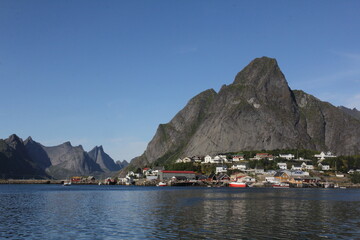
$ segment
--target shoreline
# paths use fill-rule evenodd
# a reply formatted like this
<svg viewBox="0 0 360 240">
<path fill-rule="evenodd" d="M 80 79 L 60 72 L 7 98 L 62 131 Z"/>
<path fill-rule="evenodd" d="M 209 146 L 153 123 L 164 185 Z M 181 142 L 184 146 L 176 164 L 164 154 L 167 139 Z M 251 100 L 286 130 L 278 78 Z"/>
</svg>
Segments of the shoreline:
<svg viewBox="0 0 360 240">
<path fill-rule="evenodd" d="M 63 180 L 35 179 L 0 179 L 0 183 L 1 185 L 12 184 L 54 184 L 61 185 L 67 180 Z M 218 187 L 226 187 L 226 185 L 210 184 L 212 185 L 202 184 L 174 184 L 172 185 L 173 187 L 180 186 L 189 186 L 187 187 L 196 186 L 202 186 L 207 187 L 205 186 Z M 353 188 L 360 188 L 360 184 L 343 183 L 337 188 L 342 188 L 342 187 L 355 189 Z M 74 185 L 98 185 L 99 181 L 94 181 L 96 182 L 83 182 L 71 183 Z M 252 187 L 256 188 L 270 188 L 272 187 L 262 184 L 257 184 Z M 139 184 L 129 185 L 132 186 L 156 186 L 156 184 L 145 184 L 143 183 L 141 184 L 137 183 Z M 309 187 L 290 187 L 293 188 L 311 188 Z M 121 186 L 125 186 L 127 185 L 121 184 L 115 184 Z M 323 188 L 321 187 L 310 187 L 313 188 Z M 105 184 L 100 184 L 103 185 L 107 185 Z"/>
</svg>

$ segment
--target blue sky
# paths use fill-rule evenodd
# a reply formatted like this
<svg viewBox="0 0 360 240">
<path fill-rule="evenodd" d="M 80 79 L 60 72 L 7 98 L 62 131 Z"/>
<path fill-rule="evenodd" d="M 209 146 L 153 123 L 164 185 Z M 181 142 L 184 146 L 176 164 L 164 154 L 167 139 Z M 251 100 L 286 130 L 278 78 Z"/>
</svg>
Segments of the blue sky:
<svg viewBox="0 0 360 240">
<path fill-rule="evenodd" d="M 75 145 L 82 144 L 87 152 L 96 145 L 101 145 L 116 160 L 130 160 L 143 152 L 156 131 L 158 124 L 167 122 L 184 107 L 190 98 L 209 88 L 217 90 L 224 84 L 232 83 L 234 76 L 254 58 L 264 56 L 276 58 L 292 89 L 300 89 L 334 105 L 360 108 L 360 1 L 168 1 L 110 1 L 81 1 L 0 0 L 0 86 L 1 92 L 0 113 L 1 139 L 15 133 L 24 139 L 29 136 L 47 146 L 57 145 L 68 140 Z"/>
</svg>

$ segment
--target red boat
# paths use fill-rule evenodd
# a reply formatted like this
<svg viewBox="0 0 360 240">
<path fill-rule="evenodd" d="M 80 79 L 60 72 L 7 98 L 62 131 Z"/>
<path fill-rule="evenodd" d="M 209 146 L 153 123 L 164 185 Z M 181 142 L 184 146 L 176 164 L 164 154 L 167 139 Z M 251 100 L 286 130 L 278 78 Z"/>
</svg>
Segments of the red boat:
<svg viewBox="0 0 360 240">
<path fill-rule="evenodd" d="M 247 187 L 247 184 L 243 182 L 230 182 L 229 185 L 229 187 L 234 187 L 243 188 Z"/>
<path fill-rule="evenodd" d="M 162 187 L 167 186 L 167 184 L 163 182 L 159 182 L 157 185 L 157 186 Z"/>
</svg>

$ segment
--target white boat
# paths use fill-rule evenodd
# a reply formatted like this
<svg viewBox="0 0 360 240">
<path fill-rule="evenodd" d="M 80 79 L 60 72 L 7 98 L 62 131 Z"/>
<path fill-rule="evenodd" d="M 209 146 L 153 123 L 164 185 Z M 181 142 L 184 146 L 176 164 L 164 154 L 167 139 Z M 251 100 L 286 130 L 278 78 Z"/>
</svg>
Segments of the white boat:
<svg viewBox="0 0 360 240">
<path fill-rule="evenodd" d="M 275 188 L 288 188 L 291 186 L 287 183 L 279 183 L 277 184 L 273 184 L 272 187 Z"/>
<path fill-rule="evenodd" d="M 71 186 L 71 181 L 66 181 L 68 182 L 64 182 L 63 185 L 64 186 Z"/>
<path fill-rule="evenodd" d="M 155 186 L 162 187 L 163 187 L 168 185 L 164 182 L 160 182 Z"/>
</svg>

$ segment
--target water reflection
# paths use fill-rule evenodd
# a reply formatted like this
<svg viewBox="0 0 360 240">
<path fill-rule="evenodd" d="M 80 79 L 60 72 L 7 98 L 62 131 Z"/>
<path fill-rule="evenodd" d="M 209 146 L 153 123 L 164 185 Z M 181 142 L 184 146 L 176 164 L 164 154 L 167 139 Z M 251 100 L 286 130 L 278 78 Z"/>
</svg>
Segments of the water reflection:
<svg viewBox="0 0 360 240">
<path fill-rule="evenodd" d="M 341 238 L 354 238 L 359 237 L 360 190 L 356 190 L 284 189 L 251 189 L 207 188 L 169 188 L 102 186 L 73 186 L 66 188 L 59 186 L 0 186 L 0 238 L 33 239 L 170 239 L 236 239 L 263 238 L 286 239 Z"/>
</svg>

